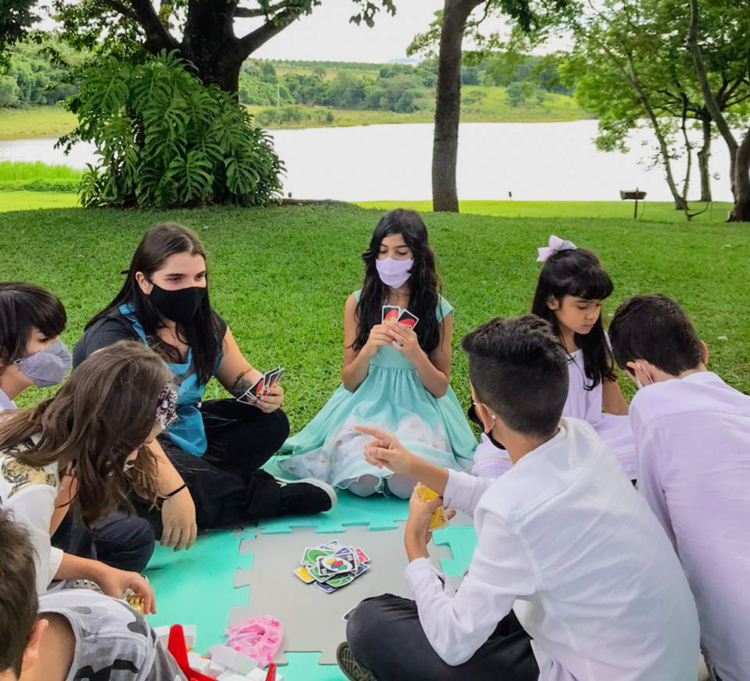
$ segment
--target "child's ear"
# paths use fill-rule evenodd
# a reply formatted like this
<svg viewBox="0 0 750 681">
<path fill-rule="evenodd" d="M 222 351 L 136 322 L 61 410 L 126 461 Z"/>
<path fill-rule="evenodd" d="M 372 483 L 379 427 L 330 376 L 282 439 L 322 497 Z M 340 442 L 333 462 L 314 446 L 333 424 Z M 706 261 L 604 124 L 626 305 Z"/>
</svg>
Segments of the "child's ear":
<svg viewBox="0 0 750 681">
<path fill-rule="evenodd" d="M 33 629 L 23 656 L 22 664 L 21 677 L 37 664 L 39 656 L 43 636 L 49 625 L 48 619 L 39 619 Z"/>
<path fill-rule="evenodd" d="M 550 296 L 547 300 L 547 307 L 552 310 L 554 311 L 558 310 L 560 306 L 559 302 L 554 296 Z"/>
<path fill-rule="evenodd" d="M 708 364 L 710 357 L 709 351 L 707 345 L 704 341 L 701 341 L 702 355 L 702 361 L 704 365 L 708 365 Z"/>
</svg>

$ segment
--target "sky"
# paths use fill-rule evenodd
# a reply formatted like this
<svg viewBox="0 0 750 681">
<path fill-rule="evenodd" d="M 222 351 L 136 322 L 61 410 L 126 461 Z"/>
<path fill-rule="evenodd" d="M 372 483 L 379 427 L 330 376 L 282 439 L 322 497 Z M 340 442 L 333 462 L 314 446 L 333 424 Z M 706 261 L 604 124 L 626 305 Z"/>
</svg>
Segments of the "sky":
<svg viewBox="0 0 750 681">
<path fill-rule="evenodd" d="M 359 26 L 349 23 L 350 17 L 357 12 L 358 5 L 351 0 L 324 0 L 323 5 L 316 8 L 311 15 L 303 17 L 270 40 L 251 56 L 255 58 L 328 61 L 347 61 L 381 63 L 406 57 L 406 50 L 416 34 L 425 31 L 433 19 L 436 11 L 442 9 L 445 0 L 396 0 L 397 14 L 393 17 L 383 10 L 377 14 L 374 28 L 369 28 L 363 23 Z M 236 20 L 235 31 L 237 35 L 243 35 L 259 24 L 261 20 Z M 489 29 L 496 30 L 502 26 L 500 22 L 487 23 Z M 258 6 L 250 0 L 245 0 L 242 4 L 248 7 Z M 45 21 L 43 27 L 49 29 L 54 26 L 50 21 Z"/>
</svg>

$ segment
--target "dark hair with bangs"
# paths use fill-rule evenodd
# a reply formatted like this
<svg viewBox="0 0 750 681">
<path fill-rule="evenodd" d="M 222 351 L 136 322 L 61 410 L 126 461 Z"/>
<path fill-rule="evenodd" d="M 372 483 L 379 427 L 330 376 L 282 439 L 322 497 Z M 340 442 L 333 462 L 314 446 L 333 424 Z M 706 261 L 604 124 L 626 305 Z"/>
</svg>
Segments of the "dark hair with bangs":
<svg viewBox="0 0 750 681">
<path fill-rule="evenodd" d="M 353 345 L 354 350 L 361 350 L 367 342 L 370 331 L 374 325 L 381 323 L 382 307 L 386 300 L 388 287 L 382 283 L 377 271 L 376 264 L 382 240 L 386 237 L 395 234 L 401 234 L 412 252 L 414 261 L 410 278 L 410 297 L 408 309 L 421 320 L 415 329 L 421 347 L 428 356 L 439 346 L 441 339 L 441 328 L 437 318 L 440 285 L 435 266 L 435 256 L 428 239 L 427 227 L 419 214 L 413 210 L 398 209 L 386 213 L 378 223 L 373 233 L 369 247 L 362 257 L 366 267 L 361 295 L 357 306 L 358 334 Z"/>
<path fill-rule="evenodd" d="M 59 299 L 51 292 L 34 284 L 23 282 L 0 282 L 0 365 L 8 365 L 24 357 L 28 343 L 35 328 L 50 338 L 60 335 L 64 331 L 67 319 L 64 307 Z"/>
<path fill-rule="evenodd" d="M 571 296 L 589 300 L 604 300 L 612 294 L 614 286 L 611 279 L 594 253 L 586 249 L 579 248 L 555 253 L 545 263 L 540 273 L 532 304 L 531 313 L 549 321 L 559 338 L 560 332 L 556 314 L 548 305 L 549 298 L 555 298 L 560 304 L 565 296 Z M 616 381 L 613 357 L 603 326 L 601 314 L 588 335 L 574 334 L 576 345 L 583 350 L 585 376 L 590 380 L 585 389 L 591 390 L 605 380 Z"/>
<path fill-rule="evenodd" d="M 148 296 L 143 293 L 136 279 L 136 273 L 141 272 L 150 280 L 155 272 L 161 269 L 168 258 L 175 254 L 186 253 L 206 259 L 205 251 L 195 233 L 186 227 L 173 223 L 159 223 L 149 230 L 138 245 L 127 271 L 127 279 L 114 299 L 86 325 L 86 331 L 102 318 L 118 313 L 120 305 L 131 303 L 135 308 L 135 316 L 141 324 L 153 349 L 163 355 L 167 362 L 182 362 L 179 350 L 161 340 L 157 333 L 164 325 L 164 320 Z M 217 359 L 221 350 L 223 339 L 220 335 L 218 317 L 211 307 L 207 290 L 202 302 L 195 315 L 188 324 L 177 324 L 176 328 L 179 337 L 192 349 L 194 367 L 201 384 L 207 384 L 213 375 Z"/>
</svg>

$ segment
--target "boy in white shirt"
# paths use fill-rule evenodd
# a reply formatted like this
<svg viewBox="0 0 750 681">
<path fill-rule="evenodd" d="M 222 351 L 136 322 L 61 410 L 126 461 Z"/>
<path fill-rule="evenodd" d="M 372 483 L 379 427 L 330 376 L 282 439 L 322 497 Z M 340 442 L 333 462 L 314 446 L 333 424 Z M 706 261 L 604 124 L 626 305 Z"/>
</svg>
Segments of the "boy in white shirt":
<svg viewBox="0 0 750 681">
<path fill-rule="evenodd" d="M 547 323 L 535 316 L 491 320 L 464 338 L 476 412 L 490 438 L 506 448 L 515 466 L 500 479 L 483 479 L 433 466 L 404 450 L 392 434 L 363 426 L 362 432 L 375 436 L 365 450 L 369 462 L 417 479 L 443 496 L 426 504 L 413 496 L 404 541 L 410 562 L 406 574 L 415 602 L 388 595 L 364 601 L 349 617 L 346 643 L 339 648 L 339 664 L 351 680 L 448 680 L 561 681 L 692 681 L 698 677 L 698 625 L 694 601 L 679 563 L 662 528 L 591 425 L 577 419 L 560 419 L 567 392 L 567 356 Z M 430 515 L 439 504 L 473 514 L 479 543 L 460 588 L 454 593 L 428 561 Z"/>
<path fill-rule="evenodd" d="M 610 324 L 610 336 L 616 361 L 640 387 L 629 409 L 636 443 L 639 488 L 674 544 L 697 603 L 701 629 L 701 641 L 708 666 L 713 668 L 714 676 L 725 681 L 746 681 L 750 674 L 750 397 L 727 385 L 719 376 L 707 370 L 708 352 L 686 315 L 676 303 L 663 295 L 637 295 L 622 303 Z"/>
</svg>

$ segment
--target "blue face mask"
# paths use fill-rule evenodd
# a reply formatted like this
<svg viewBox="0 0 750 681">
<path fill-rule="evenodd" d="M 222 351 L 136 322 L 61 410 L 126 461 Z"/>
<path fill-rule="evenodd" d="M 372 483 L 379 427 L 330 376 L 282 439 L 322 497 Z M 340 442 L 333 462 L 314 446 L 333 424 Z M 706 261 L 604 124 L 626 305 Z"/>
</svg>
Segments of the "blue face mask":
<svg viewBox="0 0 750 681">
<path fill-rule="evenodd" d="M 48 387 L 57 385 L 63 381 L 72 363 L 72 357 L 65 345 L 60 339 L 41 350 L 14 362 L 19 370 L 38 387 Z"/>
</svg>

